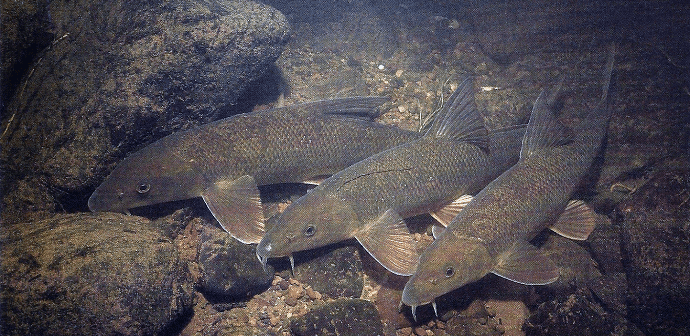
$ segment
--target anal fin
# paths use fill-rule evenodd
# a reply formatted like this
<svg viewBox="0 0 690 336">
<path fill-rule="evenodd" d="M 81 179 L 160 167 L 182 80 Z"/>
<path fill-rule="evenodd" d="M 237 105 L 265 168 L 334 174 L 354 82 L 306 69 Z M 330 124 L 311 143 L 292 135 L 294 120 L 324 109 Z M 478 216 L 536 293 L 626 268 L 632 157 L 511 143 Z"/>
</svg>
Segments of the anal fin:
<svg viewBox="0 0 690 336">
<path fill-rule="evenodd" d="M 464 195 L 459 198 L 439 209 L 434 211 L 430 212 L 430 215 L 445 227 L 456 217 L 473 198 L 473 196 L 469 195 Z"/>
<path fill-rule="evenodd" d="M 398 275 L 407 276 L 411 275 L 415 272 L 419 260 L 419 256 L 415 247 L 415 242 L 406 225 L 402 218 L 393 209 L 389 209 L 377 219 L 355 234 L 355 237 L 366 250 L 369 254 L 388 270 Z"/>
<path fill-rule="evenodd" d="M 596 215 L 593 210 L 582 201 L 578 200 L 571 200 L 568 204 L 564 211 L 550 229 L 555 232 L 564 237 L 575 240 L 586 240 L 591 232 L 594 230 L 596 222 Z"/>
<path fill-rule="evenodd" d="M 248 175 L 244 175 L 234 180 L 219 180 L 202 193 L 202 198 L 222 228 L 235 238 L 245 244 L 259 243 L 265 232 L 264 227 L 264 218 L 259 191 L 254 178 Z"/>
<path fill-rule="evenodd" d="M 557 280 L 559 276 L 559 271 L 554 262 L 540 251 L 534 246 L 525 241 L 519 241 L 514 244 L 512 248 L 499 256 L 499 262 L 492 271 L 494 274 L 515 282 L 528 285 L 542 285 L 551 283 Z"/>
</svg>

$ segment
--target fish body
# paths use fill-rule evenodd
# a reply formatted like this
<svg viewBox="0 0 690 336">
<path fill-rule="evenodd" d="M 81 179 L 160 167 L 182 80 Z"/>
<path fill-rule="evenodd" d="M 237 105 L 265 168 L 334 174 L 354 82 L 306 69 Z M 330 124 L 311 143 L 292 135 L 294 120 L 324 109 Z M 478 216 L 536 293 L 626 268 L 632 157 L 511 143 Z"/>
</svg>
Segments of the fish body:
<svg viewBox="0 0 690 336">
<path fill-rule="evenodd" d="M 331 174 L 380 151 L 420 137 L 420 133 L 372 122 L 377 115 L 376 107 L 388 99 L 380 97 L 354 97 L 307 103 L 238 115 L 167 136 L 132 154 L 122 161 L 90 197 L 88 204 L 91 211 L 109 211 L 124 212 L 132 208 L 201 196 L 221 225 L 236 238 L 246 243 L 258 243 L 263 233 L 263 216 L 257 186 L 278 183 L 303 182 L 316 177 Z"/>
<path fill-rule="evenodd" d="M 355 237 L 375 259 L 395 274 L 410 275 L 416 266 L 417 258 L 412 239 L 402 218 L 438 210 L 463 195 L 476 192 L 517 161 L 524 128 L 486 135 L 481 118 L 474 105 L 472 91 L 472 81 L 468 79 L 461 84 L 444 111 L 438 115 L 424 137 L 374 155 L 335 174 L 292 204 L 278 217 L 257 248 L 257 255 L 264 264 L 269 257 L 289 256 L 294 252 L 316 248 Z"/>
<path fill-rule="evenodd" d="M 593 109 L 572 136 L 567 136 L 562 126 L 553 115 L 551 105 L 543 92 L 535 103 L 525 136 L 518 163 L 490 183 L 471 200 L 462 211 L 420 256 L 419 266 L 404 288 L 402 302 L 412 307 L 430 303 L 437 297 L 492 273 L 522 284 L 546 284 L 557 280 L 559 273 L 554 263 L 528 242 L 546 228 L 573 239 L 585 240 L 594 227 L 594 213 L 582 202 L 569 200 L 582 178 L 590 167 L 605 134 L 610 116 L 607 97 L 608 87 L 606 83 L 603 96 L 597 107 Z M 611 79 L 612 57 L 609 61 L 607 84 Z"/>
</svg>

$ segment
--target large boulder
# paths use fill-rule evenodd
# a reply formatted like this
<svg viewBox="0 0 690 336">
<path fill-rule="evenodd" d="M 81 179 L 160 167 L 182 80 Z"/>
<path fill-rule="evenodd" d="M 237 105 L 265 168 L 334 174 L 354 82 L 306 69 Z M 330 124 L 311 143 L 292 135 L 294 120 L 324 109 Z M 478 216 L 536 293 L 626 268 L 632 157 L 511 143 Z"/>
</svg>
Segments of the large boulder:
<svg viewBox="0 0 690 336">
<path fill-rule="evenodd" d="M 198 260 L 202 273 L 200 284 L 200 289 L 213 300 L 225 300 L 242 299 L 260 292 L 269 287 L 273 278 L 273 266 L 267 265 L 265 270 L 256 256 L 256 244 L 249 245 L 239 242 L 219 227 L 208 224 L 202 226 L 202 233 L 200 237 L 200 243 Z"/>
<path fill-rule="evenodd" d="M 176 324 L 191 312 L 194 282 L 194 278 L 187 263 L 172 240 L 161 227 L 161 223 L 153 223 L 140 217 L 111 214 L 77 214 L 73 215 L 58 215 L 51 219 L 32 223 L 23 223 L 4 227 L 1 237 L 2 259 L 0 266 L 2 276 L 1 313 L 2 335 L 152 335 L 176 328 Z"/>
<path fill-rule="evenodd" d="M 628 200 L 618 205 L 619 221 L 622 233 L 621 243 L 628 286 L 628 317 L 646 334 L 687 335 L 690 331 L 690 258 L 690 179 L 690 167 L 687 156 L 680 159 L 666 162 L 653 172 L 648 181 L 633 193 Z"/>
<path fill-rule="evenodd" d="M 248 85 L 263 74 L 281 53 L 289 37 L 289 28 L 284 16 L 273 8 L 250 1 L 204 1 L 180 0 L 139 2 L 130 0 L 98 1 L 51 1 L 47 8 L 56 39 L 33 65 L 6 110 L 10 122 L 0 140 L 3 149 L 2 158 L 7 164 L 3 218 L 8 222 L 25 221 L 29 216 L 26 209 L 50 214 L 58 205 L 69 210 L 84 210 L 88 194 L 126 154 L 176 130 L 211 121 L 227 114 L 227 107 L 235 103 Z M 17 184 L 22 184 L 21 192 L 17 191 Z"/>
</svg>

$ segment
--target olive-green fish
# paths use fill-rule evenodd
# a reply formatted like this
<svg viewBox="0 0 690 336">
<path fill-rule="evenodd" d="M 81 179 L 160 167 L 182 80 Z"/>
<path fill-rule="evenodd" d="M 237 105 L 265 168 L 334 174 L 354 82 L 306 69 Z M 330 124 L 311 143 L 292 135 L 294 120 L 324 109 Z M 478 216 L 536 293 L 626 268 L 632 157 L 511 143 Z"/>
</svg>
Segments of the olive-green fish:
<svg viewBox="0 0 690 336">
<path fill-rule="evenodd" d="M 192 129 L 167 136 L 132 154 L 122 161 L 90 197 L 88 205 L 92 211 L 107 211 L 126 212 L 132 208 L 201 196 L 221 226 L 235 238 L 245 243 L 258 243 L 264 233 L 264 219 L 257 185 L 302 182 L 334 173 L 373 154 L 420 137 L 419 133 L 370 121 L 378 116 L 377 107 L 388 99 L 383 97 L 354 97 L 313 102 L 237 115 Z"/>
<path fill-rule="evenodd" d="M 390 271 L 400 275 L 410 275 L 416 267 L 418 257 L 413 240 L 402 218 L 431 212 L 440 220 L 454 218 L 444 212 L 453 210 L 453 201 L 464 195 L 476 192 L 517 161 L 524 127 L 487 135 L 482 119 L 474 104 L 473 82 L 468 78 L 462 82 L 446 104 L 435 116 L 423 137 L 380 153 L 359 162 L 332 176 L 292 204 L 278 217 L 257 247 L 257 256 L 264 265 L 269 257 L 292 256 L 293 252 L 316 248 L 355 237 L 375 259 Z"/>
<path fill-rule="evenodd" d="M 594 228 L 595 215 L 582 201 L 568 201 L 599 150 L 610 118 L 610 111 L 607 97 L 613 61 L 611 56 L 607 68 L 607 79 L 601 101 L 589 114 L 572 136 L 567 136 L 562 126 L 553 115 L 550 100 L 543 91 L 535 103 L 523 142 L 519 162 L 489 184 L 473 198 L 443 232 L 438 232 L 436 240 L 421 254 L 418 268 L 403 290 L 402 303 L 412 307 L 413 315 L 417 306 L 432 303 L 436 312 L 435 298 L 491 273 L 519 283 L 532 285 L 552 283 L 560 274 L 555 263 L 528 242 L 546 227 L 570 239 L 585 240 Z"/>
</svg>

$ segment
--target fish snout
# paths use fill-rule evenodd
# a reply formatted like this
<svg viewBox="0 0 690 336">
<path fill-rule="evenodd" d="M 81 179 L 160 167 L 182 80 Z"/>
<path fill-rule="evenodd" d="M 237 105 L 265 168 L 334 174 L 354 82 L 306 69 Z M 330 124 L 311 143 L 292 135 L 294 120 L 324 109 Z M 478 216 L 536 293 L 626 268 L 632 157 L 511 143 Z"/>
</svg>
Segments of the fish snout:
<svg viewBox="0 0 690 336">
<path fill-rule="evenodd" d="M 111 212 L 128 213 L 128 207 L 124 204 L 122 200 L 123 194 L 121 191 L 114 195 L 106 191 L 103 191 L 98 187 L 92 194 L 89 198 L 87 204 L 90 211 L 95 212 L 104 212 L 108 211 Z"/>
<path fill-rule="evenodd" d="M 104 211 L 105 209 L 104 205 L 103 198 L 98 190 L 95 190 L 89 198 L 87 203 L 89 210 L 93 212 Z"/>
<path fill-rule="evenodd" d="M 265 240 L 263 240 L 257 245 L 256 252 L 257 257 L 261 263 L 264 267 L 265 269 L 268 258 L 272 255 L 270 255 L 272 248 L 271 243 Z"/>
</svg>

